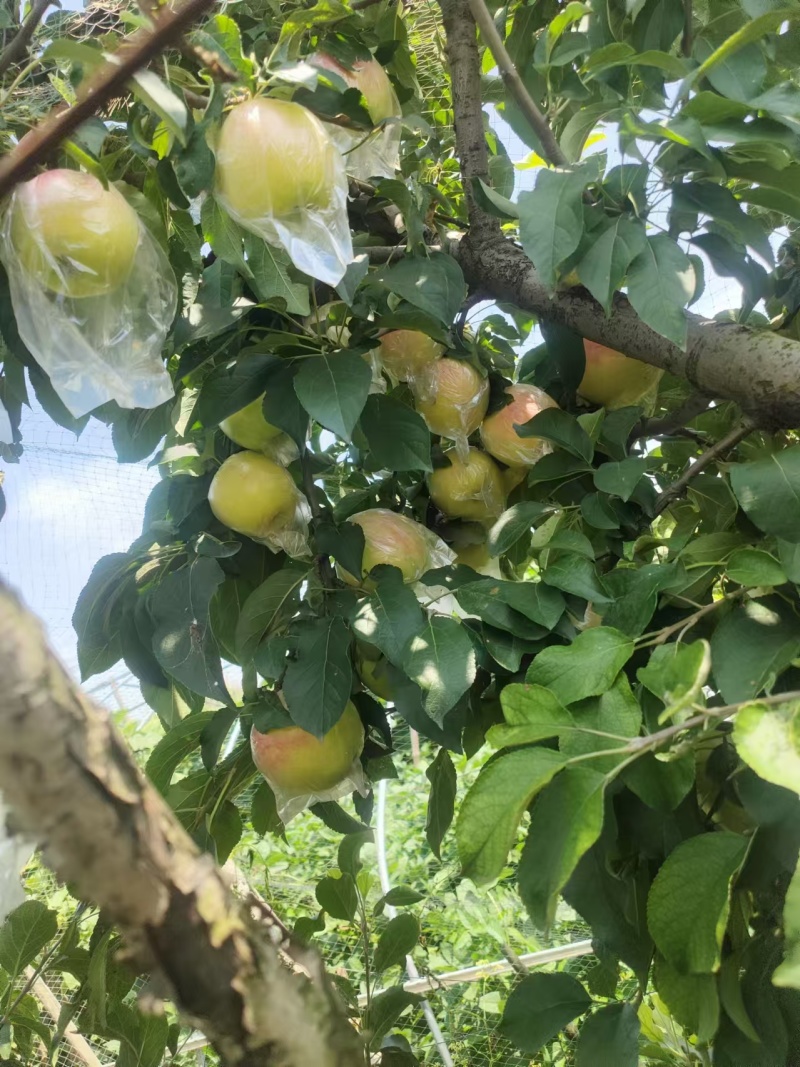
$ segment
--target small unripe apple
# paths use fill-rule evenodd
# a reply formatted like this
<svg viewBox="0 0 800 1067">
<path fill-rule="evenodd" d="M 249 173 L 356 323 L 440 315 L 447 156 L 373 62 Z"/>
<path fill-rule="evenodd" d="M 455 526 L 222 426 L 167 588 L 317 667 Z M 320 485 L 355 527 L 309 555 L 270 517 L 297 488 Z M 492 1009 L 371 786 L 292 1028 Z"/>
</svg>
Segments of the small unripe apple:
<svg viewBox="0 0 800 1067">
<path fill-rule="evenodd" d="M 626 356 L 619 352 L 585 338 L 584 343 L 586 362 L 585 372 L 577 391 L 580 396 L 591 403 L 611 409 L 635 405 L 653 394 L 663 373 L 660 369 Z"/>
<path fill-rule="evenodd" d="M 379 649 L 368 643 L 358 641 L 356 645 L 356 666 L 357 672 L 363 684 L 377 696 L 386 701 L 393 700 L 387 669 L 388 662 Z"/>
<path fill-rule="evenodd" d="M 364 730 L 356 708 L 348 701 L 343 714 L 332 728 L 321 739 L 297 726 L 281 727 L 264 734 L 253 728 L 251 732 L 251 749 L 255 765 L 272 786 L 290 797 L 313 795 L 328 791 L 341 782 L 363 749 Z"/>
<path fill-rule="evenodd" d="M 509 466 L 502 473 L 504 486 L 507 496 L 519 485 L 525 480 L 528 474 L 528 468 L 524 467 Z"/>
<path fill-rule="evenodd" d="M 445 357 L 431 363 L 418 383 L 412 383 L 417 409 L 424 418 L 431 432 L 440 436 L 453 439 L 469 437 L 480 425 L 486 413 L 489 401 L 489 383 L 470 363 Z"/>
<path fill-rule="evenodd" d="M 220 422 L 220 428 L 228 438 L 243 448 L 258 452 L 263 451 L 281 433 L 280 429 L 273 426 L 266 421 L 263 414 L 263 406 L 264 393 L 259 398 Z"/>
<path fill-rule="evenodd" d="M 470 447 L 466 459 L 461 459 L 453 448 L 444 453 L 450 464 L 434 470 L 428 479 L 431 498 L 442 513 L 448 517 L 484 521 L 495 518 L 504 510 L 505 492 L 500 469 L 491 457 L 477 448 Z"/>
<path fill-rule="evenodd" d="M 11 241 L 23 271 L 45 288 L 72 298 L 103 295 L 114 291 L 126 281 L 132 268 L 140 238 L 140 224 L 136 213 L 114 186 L 105 187 L 92 175 L 65 169 L 56 169 L 42 174 L 18 186 L 12 200 L 10 227 Z"/>
<path fill-rule="evenodd" d="M 378 353 L 381 363 L 388 373 L 398 381 L 404 382 L 417 379 L 429 366 L 443 355 L 445 348 L 420 331 L 402 329 L 387 332 L 380 337 Z"/>
<path fill-rule="evenodd" d="M 355 61 L 351 70 L 327 53 L 317 53 L 313 59 L 313 65 L 337 74 L 348 86 L 359 90 L 364 98 L 367 108 L 374 125 L 399 113 L 396 97 L 390 81 L 384 69 L 375 59 Z"/>
<path fill-rule="evenodd" d="M 223 202 L 244 224 L 257 222 L 271 216 L 281 218 L 300 210 L 321 210 L 331 203 L 335 178 L 335 150 L 323 126 L 313 114 L 299 104 L 271 98 L 258 97 L 237 105 L 229 113 L 222 126 L 216 150 L 216 184 Z"/>
<path fill-rule="evenodd" d="M 384 508 L 374 508 L 352 516 L 347 520 L 360 526 L 364 533 L 365 543 L 362 561 L 362 576 L 366 576 L 375 567 L 381 564 L 391 565 L 400 568 L 405 582 L 413 582 L 419 579 L 427 568 L 429 554 L 425 528 L 413 520 Z M 348 584 L 357 585 L 363 584 L 347 571 L 340 569 L 341 576 Z"/>
<path fill-rule="evenodd" d="M 294 482 L 285 469 L 262 454 L 254 451 L 244 451 L 233 455 L 224 461 L 211 482 L 208 498 L 213 513 L 220 522 L 237 532 L 253 538 L 262 540 L 285 528 L 293 522 L 297 508 L 298 496 Z"/>
<path fill-rule="evenodd" d="M 487 417 L 481 425 L 481 439 L 484 447 L 492 456 L 511 467 L 531 467 L 545 454 L 551 450 L 548 442 L 544 438 L 519 436 L 514 427 L 524 424 L 545 409 L 559 406 L 550 396 L 535 386 L 520 383 L 508 387 L 505 391 L 512 401 Z"/>
</svg>

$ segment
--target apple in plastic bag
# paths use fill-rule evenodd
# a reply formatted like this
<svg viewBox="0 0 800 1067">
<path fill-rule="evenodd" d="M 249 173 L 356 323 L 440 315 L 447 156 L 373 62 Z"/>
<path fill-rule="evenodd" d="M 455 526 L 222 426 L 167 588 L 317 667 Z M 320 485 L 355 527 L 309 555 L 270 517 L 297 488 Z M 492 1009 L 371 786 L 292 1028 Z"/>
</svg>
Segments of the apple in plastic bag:
<svg viewBox="0 0 800 1067">
<path fill-rule="evenodd" d="M 402 382 L 412 381 L 420 377 L 427 367 L 440 358 L 444 352 L 444 347 L 420 331 L 400 329 L 387 332 L 380 337 L 378 351 L 380 361 L 385 370 L 395 379 Z"/>
<path fill-rule="evenodd" d="M 14 193 L 10 211 L 10 238 L 24 274 L 44 288 L 71 298 L 82 298 L 112 293 L 124 284 L 132 269 L 140 239 L 140 225 L 138 216 L 119 191 L 111 185 L 107 188 L 93 175 L 65 169 L 56 169 L 41 174 L 17 187 Z"/>
<path fill-rule="evenodd" d="M 489 401 L 489 384 L 472 365 L 464 361 L 444 357 L 431 364 L 417 382 L 412 383 L 416 408 L 423 417 L 432 433 L 451 439 L 466 438 L 479 427 L 486 413 Z"/>
<path fill-rule="evenodd" d="M 355 659 L 356 669 L 361 681 L 371 692 L 385 701 L 389 701 L 393 699 L 391 686 L 387 672 L 388 662 L 378 648 L 366 642 L 357 642 Z"/>
<path fill-rule="evenodd" d="M 224 461 L 211 482 L 208 498 L 213 513 L 220 522 L 237 532 L 256 539 L 263 540 L 293 524 L 298 502 L 298 494 L 293 480 L 285 469 L 262 454 L 254 451 L 244 451 L 233 455 Z"/>
<path fill-rule="evenodd" d="M 419 579 L 427 568 L 429 554 L 427 532 L 419 523 L 386 509 L 376 508 L 351 516 L 348 521 L 359 525 L 364 533 L 365 543 L 362 561 L 362 576 L 368 575 L 372 568 L 382 564 L 395 566 L 401 570 L 404 582 L 413 582 Z M 340 567 L 339 574 L 350 585 L 361 585 L 362 581 Z"/>
<path fill-rule="evenodd" d="M 223 123 L 216 148 L 216 190 L 222 201 L 245 225 L 249 222 L 256 224 L 271 217 L 282 218 L 303 210 L 323 210 L 331 204 L 335 181 L 335 150 L 322 124 L 310 111 L 296 103 L 270 98 L 258 97 L 234 106 Z"/>
<path fill-rule="evenodd" d="M 267 422 L 263 414 L 264 393 L 258 398 L 219 423 L 220 428 L 230 440 L 244 448 L 258 452 L 267 448 L 275 438 L 281 434 L 281 430 Z"/>
<path fill-rule="evenodd" d="M 442 513 L 448 517 L 480 521 L 496 518 L 503 510 L 506 494 L 500 469 L 491 457 L 479 449 L 470 447 L 466 459 L 462 460 L 452 448 L 444 454 L 450 464 L 436 468 L 428 478 L 431 498 Z"/>
<path fill-rule="evenodd" d="M 364 744 L 364 729 L 355 706 L 348 701 L 342 716 L 321 739 L 297 726 L 281 727 L 262 734 L 253 727 L 251 734 L 251 751 L 257 768 L 273 787 L 292 797 L 319 794 L 332 789 L 346 777 L 353 763 L 360 755 Z"/>
<path fill-rule="evenodd" d="M 649 397 L 655 392 L 663 371 L 638 360 L 630 358 L 619 352 L 585 338 L 584 345 L 586 361 L 585 372 L 577 390 L 579 395 L 591 403 L 611 409 L 635 405 Z"/>
<path fill-rule="evenodd" d="M 349 87 L 358 89 L 364 97 L 367 109 L 374 124 L 378 123 L 397 114 L 396 96 L 390 81 L 383 67 L 374 59 L 354 61 L 352 68 L 346 67 L 328 53 L 317 53 L 313 58 L 313 65 L 338 75 Z"/>
<path fill-rule="evenodd" d="M 480 433 L 483 446 L 492 456 L 511 467 L 531 467 L 545 454 L 552 449 L 548 441 L 538 437 L 521 437 L 515 430 L 515 425 L 522 426 L 545 409 L 559 407 L 547 393 L 534 386 L 521 383 L 508 387 L 505 391 L 512 401 L 490 415 L 482 423 Z"/>
</svg>

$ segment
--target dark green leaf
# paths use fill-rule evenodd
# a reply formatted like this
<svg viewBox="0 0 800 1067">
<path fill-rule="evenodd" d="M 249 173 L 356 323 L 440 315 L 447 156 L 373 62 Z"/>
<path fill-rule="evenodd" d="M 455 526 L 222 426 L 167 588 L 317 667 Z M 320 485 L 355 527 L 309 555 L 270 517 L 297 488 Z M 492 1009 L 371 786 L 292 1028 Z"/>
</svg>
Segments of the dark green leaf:
<svg viewBox="0 0 800 1067">
<path fill-rule="evenodd" d="M 362 831 L 346 834 L 339 843 L 337 858 L 340 871 L 345 874 L 349 874 L 354 880 L 363 866 L 360 854 L 362 849 L 365 845 L 374 843 L 374 832 L 368 829 Z"/>
<path fill-rule="evenodd" d="M 515 1046 L 526 1054 L 533 1055 L 554 1038 L 564 1026 L 591 1007 L 592 1001 L 583 986 L 572 976 L 563 972 L 530 974 L 521 981 L 508 998 L 499 1029 Z"/>
<path fill-rule="evenodd" d="M 765 690 L 771 689 L 776 679 L 800 652 L 800 621 L 786 603 L 776 597 L 751 601 L 735 608 L 717 627 L 711 639 L 712 671 L 719 689 L 726 703 L 735 703 L 751 699 Z"/>
<path fill-rule="evenodd" d="M 362 564 L 365 542 L 363 529 L 356 523 L 344 522 L 337 526 L 330 522 L 322 521 L 317 523 L 315 530 L 316 543 L 320 554 L 330 555 L 347 571 L 351 574 L 357 575 L 362 573 Z"/>
<path fill-rule="evenodd" d="M 685 798 L 695 781 L 695 762 L 692 755 L 666 760 L 657 759 L 652 753 L 643 753 L 625 770 L 624 777 L 626 785 L 650 807 L 665 812 L 674 811 Z"/>
<path fill-rule="evenodd" d="M 288 256 L 282 249 L 273 247 L 256 235 L 246 232 L 244 239 L 247 263 L 252 275 L 252 286 L 260 302 L 265 303 L 274 303 L 277 299 L 288 314 L 309 315 L 309 290 L 305 284 L 294 281 L 290 274 L 290 261 Z"/>
<path fill-rule="evenodd" d="M 572 455 L 590 464 L 594 451 L 591 439 L 575 417 L 559 408 L 546 408 L 522 426 L 515 426 L 519 437 L 541 437 L 552 441 Z"/>
<path fill-rule="evenodd" d="M 607 603 L 611 599 L 591 560 L 571 552 L 559 552 L 557 559 L 549 560 L 542 574 L 542 580 L 548 585 L 599 604 Z"/>
<path fill-rule="evenodd" d="M 548 647 L 536 657 L 525 678 L 528 683 L 540 685 L 550 689 L 561 702 L 566 705 L 603 693 L 610 689 L 617 675 L 633 653 L 634 647 L 632 640 L 620 632 L 607 627 L 594 627 L 578 635 L 569 647 Z"/>
<path fill-rule="evenodd" d="M 210 195 L 204 199 L 201 210 L 201 225 L 204 239 L 210 244 L 216 256 L 229 263 L 246 277 L 251 277 L 251 272 L 244 256 L 243 243 L 244 231 L 223 209 L 214 196 Z"/>
<path fill-rule="evenodd" d="M 364 1016 L 364 1026 L 369 1035 L 371 1050 L 379 1047 L 382 1039 L 400 1016 L 407 1008 L 417 1004 L 420 1000 L 419 996 L 408 992 L 401 986 L 394 986 L 373 997 L 369 1007 Z"/>
<path fill-rule="evenodd" d="M 610 1004 L 596 1012 L 581 1026 L 576 1049 L 576 1067 L 636 1067 L 639 1063 L 639 1034 L 640 1026 L 635 1005 L 628 1003 Z"/>
<path fill-rule="evenodd" d="M 35 959 L 42 950 L 58 933 L 58 920 L 56 912 L 49 909 L 41 902 L 36 900 L 27 900 L 12 911 L 6 918 L 0 929 L 0 967 L 12 981 L 21 974 Z"/>
<path fill-rule="evenodd" d="M 582 196 L 587 183 L 587 174 L 580 170 L 552 170 L 540 168 L 534 191 L 523 192 L 519 197 L 520 235 L 524 251 L 533 262 L 544 284 L 550 288 L 555 288 L 558 267 L 577 249 L 584 231 L 584 222 Z"/>
<path fill-rule="evenodd" d="M 466 296 L 466 286 L 462 271 L 453 257 L 442 253 L 433 253 L 425 258 L 407 257 L 397 263 L 382 269 L 375 277 L 383 286 L 433 317 L 447 327 L 451 325 Z"/>
<path fill-rule="evenodd" d="M 267 782 L 263 781 L 258 786 L 253 796 L 251 808 L 251 823 L 254 832 L 260 836 L 264 836 L 269 833 L 280 836 L 284 833 L 284 826 L 277 812 L 277 806 L 275 794 Z"/>
<path fill-rule="evenodd" d="M 349 874 L 339 873 L 325 876 L 317 885 L 315 892 L 316 898 L 321 907 L 334 918 L 349 921 L 354 918 L 358 903 L 358 896 L 355 882 Z"/>
<path fill-rule="evenodd" d="M 124 553 L 114 553 L 103 557 L 96 563 L 86 584 L 78 598 L 71 622 L 78 637 L 78 660 L 82 680 L 108 669 L 121 658 L 123 649 L 120 640 L 122 617 L 126 609 L 124 599 L 128 584 L 128 576 L 132 570 L 132 560 Z"/>
<path fill-rule="evenodd" d="M 533 501 L 522 501 L 506 510 L 490 529 L 487 540 L 491 556 L 499 556 L 505 554 L 525 533 L 530 531 L 537 519 L 546 514 L 550 513 L 552 509 L 546 505 Z"/>
<path fill-rule="evenodd" d="M 386 565 L 374 569 L 375 591 L 361 602 L 352 621 L 353 631 L 358 638 L 374 645 L 396 666 L 402 666 L 404 653 L 411 640 L 423 629 L 425 617 L 412 590 L 404 584 L 400 570 Z"/>
<path fill-rule="evenodd" d="M 753 523 L 766 533 L 780 538 L 793 544 L 800 543 L 800 445 L 795 445 L 756 461 L 732 465 L 730 472 L 731 484 L 738 501 Z"/>
<path fill-rule="evenodd" d="M 193 713 L 176 723 L 169 731 L 155 746 L 146 764 L 146 773 L 155 787 L 162 793 L 166 793 L 175 771 L 184 758 L 199 747 L 201 737 L 204 731 L 213 720 L 215 711 Z"/>
<path fill-rule="evenodd" d="M 390 396 L 375 394 L 368 397 L 361 418 L 361 427 L 366 437 L 370 452 L 379 467 L 394 471 L 422 470 L 431 472 L 431 435 L 423 419 L 414 410 Z"/>
<path fill-rule="evenodd" d="M 382 914 L 386 906 L 395 907 L 409 906 L 424 900 L 426 896 L 407 886 L 398 886 L 391 889 L 377 901 L 373 909 L 373 913 L 377 916 Z"/>
<path fill-rule="evenodd" d="M 675 343 L 682 349 L 686 347 L 687 321 L 684 308 L 693 295 L 695 287 L 694 269 L 688 257 L 673 239 L 665 234 L 647 238 L 647 246 L 631 263 L 628 273 L 628 295 L 632 305 L 642 320 L 663 336 Z"/>
<path fill-rule="evenodd" d="M 344 620 L 338 617 L 318 618 L 303 625 L 298 641 L 296 655 L 287 668 L 283 686 L 283 692 L 289 712 L 295 724 L 318 737 L 324 736 L 339 720 L 349 699 L 352 685 L 352 667 L 349 652 L 352 636 Z"/>
<path fill-rule="evenodd" d="M 607 315 L 610 314 L 613 295 L 622 285 L 631 262 L 644 250 L 646 243 L 644 225 L 638 220 L 632 220 L 624 215 L 618 217 L 591 245 L 589 250 L 575 268 L 580 281 L 603 307 Z"/>
<path fill-rule="evenodd" d="M 441 615 L 432 615 L 426 625 L 412 637 L 404 652 L 402 666 L 409 677 L 425 691 L 425 711 L 437 724 L 442 725 L 445 716 L 475 680 L 476 667 L 474 650 L 467 632 L 457 620 Z"/>
<path fill-rule="evenodd" d="M 595 470 L 593 477 L 596 488 L 602 492 L 619 497 L 624 501 L 628 501 L 642 478 L 646 472 L 648 464 L 646 459 L 631 457 L 618 462 L 605 463 Z"/>
<path fill-rule="evenodd" d="M 245 358 L 241 358 L 232 364 L 226 363 L 216 368 L 205 378 L 193 412 L 193 419 L 199 420 L 206 427 L 214 427 L 255 400 L 264 392 L 269 373 L 278 363 L 276 356 L 264 354 L 253 354 Z"/>
<path fill-rule="evenodd" d="M 457 787 L 457 776 L 452 760 L 447 750 L 442 747 L 426 771 L 426 776 L 431 784 L 426 817 L 426 838 L 437 859 L 441 859 L 441 843 L 453 820 Z"/>
<path fill-rule="evenodd" d="M 753 548 L 744 548 L 736 551 L 732 554 L 726 565 L 726 572 L 729 578 L 733 581 L 746 586 L 771 586 L 782 585 L 787 581 L 787 577 L 778 561 L 772 555 L 765 551 Z"/>
<path fill-rule="evenodd" d="M 405 964 L 405 957 L 410 954 L 418 942 L 420 934 L 420 925 L 416 917 L 409 913 L 402 913 L 390 921 L 382 933 L 375 951 L 373 961 L 375 972 L 382 973 L 390 967 Z"/>
<path fill-rule="evenodd" d="M 345 351 L 332 354 L 325 354 L 304 361 L 294 380 L 295 391 L 301 403 L 310 416 L 341 439 L 348 442 L 364 407 L 372 381 L 370 365 L 359 355 Z"/>
<path fill-rule="evenodd" d="M 263 639 L 292 617 L 297 607 L 300 589 L 308 574 L 308 568 L 293 562 L 271 575 L 248 597 L 243 606 L 236 629 L 236 648 L 242 663 L 252 660 L 256 650 Z"/>
</svg>

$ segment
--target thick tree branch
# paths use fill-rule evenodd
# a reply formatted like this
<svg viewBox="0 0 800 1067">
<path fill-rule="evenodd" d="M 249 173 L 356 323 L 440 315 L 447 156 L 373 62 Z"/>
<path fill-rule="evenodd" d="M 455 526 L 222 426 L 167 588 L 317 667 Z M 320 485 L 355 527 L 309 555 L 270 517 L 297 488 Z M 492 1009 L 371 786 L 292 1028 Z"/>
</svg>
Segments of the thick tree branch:
<svg viewBox="0 0 800 1067">
<path fill-rule="evenodd" d="M 680 497 L 692 479 L 697 476 L 710 465 L 739 443 L 755 429 L 755 424 L 750 418 L 745 418 L 742 424 L 731 431 L 723 438 L 700 455 L 690 467 L 671 485 L 660 494 L 656 501 L 654 512 L 655 517 L 661 514 L 672 502 Z"/>
<path fill-rule="evenodd" d="M 0 78 L 16 62 L 23 57 L 28 46 L 48 7 L 53 4 L 53 0 L 35 0 L 30 12 L 17 33 L 0 56 Z"/>
<path fill-rule="evenodd" d="M 181 6 L 164 14 L 153 31 L 141 31 L 117 52 L 113 60 L 106 63 L 81 91 L 80 98 L 75 105 L 57 114 L 53 113 L 25 136 L 24 141 L 0 160 L 0 197 L 5 196 L 15 184 L 26 177 L 83 122 L 101 109 L 105 103 L 121 92 L 134 74 L 144 67 L 167 46 L 174 43 L 197 18 L 213 5 L 214 0 L 187 0 Z"/>
<path fill-rule="evenodd" d="M 528 92 L 502 40 L 484 0 L 469 0 L 469 7 L 482 36 L 496 63 L 503 81 L 540 142 L 544 157 L 554 166 L 567 166 L 568 161 L 556 139 L 546 117 L 538 107 Z"/>
<path fill-rule="evenodd" d="M 47 647 L 38 623 L 0 582 L 0 788 L 21 829 L 43 842 L 46 858 L 61 879 L 72 884 L 80 898 L 98 903 L 120 927 L 136 963 L 156 974 L 186 1017 L 207 1035 L 226 1067 L 349 1067 L 364 1060 L 358 1037 L 338 1009 L 328 987 L 286 969 L 277 948 L 284 937 L 276 926 L 269 933 L 230 892 L 221 873 L 208 855 L 200 853 L 163 799 L 144 778 L 105 713 L 85 700 Z"/>
</svg>

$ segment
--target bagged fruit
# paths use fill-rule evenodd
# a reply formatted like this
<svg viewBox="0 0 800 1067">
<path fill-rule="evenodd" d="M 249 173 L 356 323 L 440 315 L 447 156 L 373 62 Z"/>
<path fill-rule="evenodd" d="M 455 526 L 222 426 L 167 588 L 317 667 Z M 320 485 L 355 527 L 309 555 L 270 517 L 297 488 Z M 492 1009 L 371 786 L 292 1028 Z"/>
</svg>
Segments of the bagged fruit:
<svg viewBox="0 0 800 1067">
<path fill-rule="evenodd" d="M 489 382 L 468 362 L 447 357 L 443 357 L 430 363 L 411 384 L 417 410 L 424 418 L 431 432 L 454 441 L 457 453 L 464 460 L 468 454 L 467 438 L 480 426 L 488 408 L 489 398 Z"/>
<path fill-rule="evenodd" d="M 454 560 L 454 554 L 439 537 L 417 522 L 384 508 L 374 508 L 351 516 L 347 521 L 359 525 L 364 532 L 365 542 L 362 564 L 362 576 L 356 577 L 337 565 L 338 571 L 343 580 L 352 585 L 362 585 L 366 588 L 370 588 L 369 572 L 375 567 L 382 564 L 398 567 L 402 571 L 404 583 L 417 582 L 428 569 L 446 566 Z"/>
<path fill-rule="evenodd" d="M 4 211 L 0 236 L 0 257 L 7 271 L 12 304 L 21 339 L 49 377 L 58 396 L 76 419 L 111 399 L 124 408 L 153 408 L 170 399 L 175 393 L 162 359 L 162 348 L 177 307 L 177 286 L 167 257 L 120 191 L 122 184 L 105 186 L 92 175 L 63 168 L 45 172 L 15 188 Z"/>
<path fill-rule="evenodd" d="M 431 498 L 442 513 L 448 517 L 483 522 L 497 518 L 504 509 L 506 494 L 501 471 L 493 459 L 480 449 L 469 447 L 466 459 L 461 459 L 454 448 L 445 453 L 447 464 L 436 468 L 428 477 L 428 482 Z"/>
<path fill-rule="evenodd" d="M 532 385 L 520 383 L 508 387 L 504 392 L 512 399 L 506 405 L 489 415 L 482 423 L 480 433 L 483 446 L 493 457 L 511 468 L 523 468 L 532 466 L 541 458 L 552 451 L 552 445 L 544 438 L 519 436 L 514 426 L 522 426 L 545 409 L 558 407 L 555 401 L 544 391 Z"/>
</svg>

